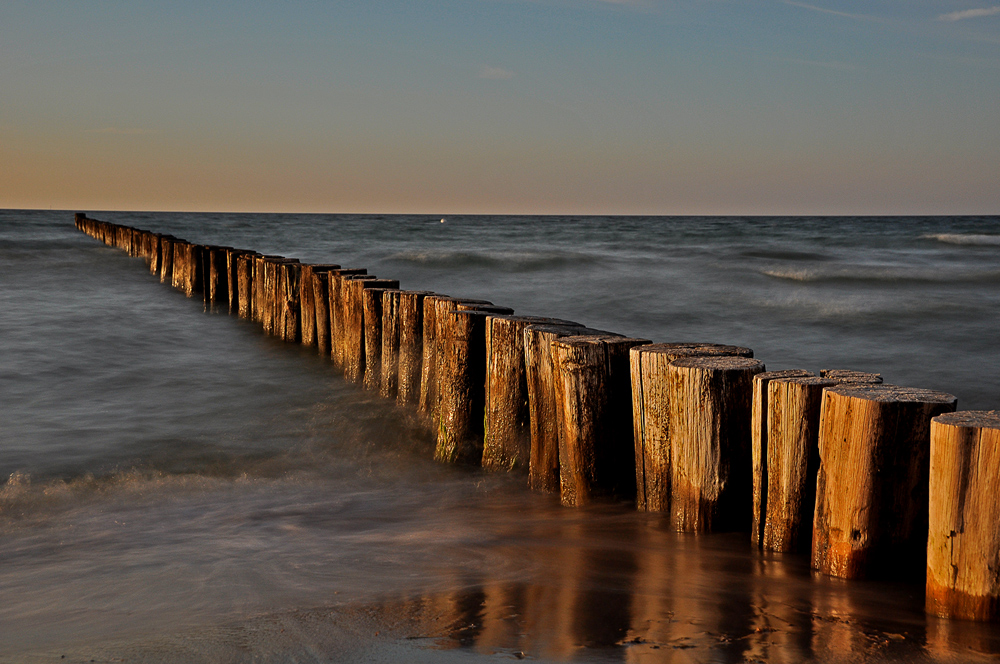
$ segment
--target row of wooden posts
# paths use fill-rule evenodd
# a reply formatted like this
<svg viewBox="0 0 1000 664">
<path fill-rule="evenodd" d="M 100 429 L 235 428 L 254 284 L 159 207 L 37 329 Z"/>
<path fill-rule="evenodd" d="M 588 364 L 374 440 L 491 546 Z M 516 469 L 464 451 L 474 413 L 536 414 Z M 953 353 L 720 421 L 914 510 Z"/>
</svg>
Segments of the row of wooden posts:
<svg viewBox="0 0 1000 664">
<path fill-rule="evenodd" d="M 397 280 L 377 278 L 362 268 L 304 264 L 297 260 L 228 247 L 193 244 L 175 237 L 76 215 L 77 228 L 146 261 L 153 273 L 191 297 L 260 323 L 266 332 L 287 341 L 315 347 L 351 380 L 418 412 L 433 430 L 436 460 L 479 465 L 493 471 L 526 471 L 531 489 L 559 493 L 562 503 L 574 507 L 608 495 L 635 502 L 638 509 L 665 513 L 679 533 L 750 529 L 754 545 L 771 552 L 811 551 L 813 568 L 841 578 L 875 578 L 926 569 L 926 609 L 937 616 L 984 620 L 1000 620 L 1000 411 L 956 411 L 957 398 L 941 392 L 884 385 L 880 375 L 846 370 L 768 372 L 749 348 L 707 343 L 653 343 L 557 319 L 513 315 L 513 310 L 490 302 L 401 289 Z"/>
</svg>

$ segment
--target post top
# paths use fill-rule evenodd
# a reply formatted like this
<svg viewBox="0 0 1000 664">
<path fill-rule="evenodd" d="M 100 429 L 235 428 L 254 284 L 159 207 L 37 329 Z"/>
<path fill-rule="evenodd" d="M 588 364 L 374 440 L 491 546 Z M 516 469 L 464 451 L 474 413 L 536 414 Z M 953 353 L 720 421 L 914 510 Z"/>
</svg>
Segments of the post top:
<svg viewBox="0 0 1000 664">
<path fill-rule="evenodd" d="M 932 419 L 932 423 L 942 425 L 966 428 L 984 428 L 1000 430 L 1000 410 L 990 410 L 986 411 L 957 411 L 936 416 Z"/>
<path fill-rule="evenodd" d="M 683 357 L 700 356 L 734 356 L 753 357 L 753 351 L 749 348 L 732 345 L 694 342 L 676 342 L 674 343 L 663 343 L 649 344 L 636 348 L 632 352 L 666 355 L 675 359 Z"/>
<path fill-rule="evenodd" d="M 887 402 L 899 402 L 957 404 L 957 398 L 953 395 L 938 391 L 920 388 L 913 388 L 893 385 L 877 384 L 842 383 L 839 385 L 828 388 L 828 392 L 868 401 Z"/>
<path fill-rule="evenodd" d="M 726 355 L 719 355 L 715 356 L 705 356 L 683 357 L 670 363 L 670 367 L 716 370 L 756 370 L 763 371 L 765 364 L 759 360 L 749 357 Z"/>
</svg>

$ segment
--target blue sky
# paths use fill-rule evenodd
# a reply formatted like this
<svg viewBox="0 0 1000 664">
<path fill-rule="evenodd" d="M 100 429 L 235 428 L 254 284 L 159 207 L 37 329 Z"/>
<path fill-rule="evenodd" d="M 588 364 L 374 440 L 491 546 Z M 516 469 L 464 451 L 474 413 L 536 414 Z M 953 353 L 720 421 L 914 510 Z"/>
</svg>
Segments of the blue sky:
<svg viewBox="0 0 1000 664">
<path fill-rule="evenodd" d="M 536 0 L 477 0 L 386 2 L 5 2 L 0 16 L 0 207 L 351 212 L 459 212 L 711 214 L 1000 214 L 1000 5 L 947 1 L 791 2 Z"/>
</svg>

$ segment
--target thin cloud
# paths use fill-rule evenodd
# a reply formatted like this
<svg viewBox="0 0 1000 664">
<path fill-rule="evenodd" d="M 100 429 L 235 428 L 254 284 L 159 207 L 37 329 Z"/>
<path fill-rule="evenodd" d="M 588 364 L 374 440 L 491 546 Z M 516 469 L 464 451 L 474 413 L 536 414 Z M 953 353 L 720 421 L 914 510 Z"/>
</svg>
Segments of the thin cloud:
<svg viewBox="0 0 1000 664">
<path fill-rule="evenodd" d="M 86 130 L 87 133 L 103 134 L 110 135 L 146 135 L 156 133 L 155 131 L 146 129 L 134 128 L 104 127 L 106 128 L 90 129 Z"/>
<path fill-rule="evenodd" d="M 814 11 L 838 16 L 858 20 L 870 20 L 874 18 L 873 16 L 862 14 L 857 14 L 838 11 L 804 3 L 798 2 L 791 0 L 783 0 L 784 4 Z"/>
<path fill-rule="evenodd" d="M 494 80 L 506 80 L 514 77 L 514 72 L 509 70 L 497 67 L 490 67 L 486 66 L 481 69 L 478 75 L 479 78 Z"/>
<path fill-rule="evenodd" d="M 957 11 L 940 15 L 936 19 L 950 22 L 968 19 L 985 17 L 1000 14 L 1000 5 L 987 8 L 979 8 Z"/>
</svg>

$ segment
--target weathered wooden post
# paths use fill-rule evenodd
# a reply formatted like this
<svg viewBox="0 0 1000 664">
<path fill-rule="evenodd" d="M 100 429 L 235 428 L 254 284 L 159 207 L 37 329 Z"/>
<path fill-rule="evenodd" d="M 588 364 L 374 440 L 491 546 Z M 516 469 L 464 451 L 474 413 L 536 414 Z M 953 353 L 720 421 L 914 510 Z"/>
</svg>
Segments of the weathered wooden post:
<svg viewBox="0 0 1000 664">
<path fill-rule="evenodd" d="M 839 384 L 877 384 L 883 382 L 880 375 L 849 370 L 824 370 L 825 377 L 794 376 L 789 372 L 766 372 L 755 376 L 752 433 L 754 503 L 752 541 L 766 550 L 780 552 L 807 550 L 810 545 L 815 499 L 816 474 L 818 470 L 818 441 L 819 411 L 823 388 Z M 779 389 L 774 394 L 769 388 Z"/>
<path fill-rule="evenodd" d="M 345 289 L 343 294 L 344 308 L 344 342 L 343 346 L 345 376 L 353 382 L 362 382 L 364 378 L 366 353 L 365 341 L 366 333 L 364 310 L 364 290 L 370 288 L 399 288 L 399 282 L 396 280 L 368 277 L 348 280 L 344 282 Z M 379 320 L 379 335 L 381 322 Z"/>
<path fill-rule="evenodd" d="M 529 399 L 524 349 L 524 329 L 529 325 L 564 325 L 582 328 L 578 323 L 559 319 L 529 316 L 513 316 L 491 315 L 486 320 L 486 388 L 482 466 L 488 470 L 505 471 L 520 469 L 528 471 L 531 443 Z"/>
<path fill-rule="evenodd" d="M 210 245 L 205 248 L 205 303 L 210 306 L 225 306 L 228 310 L 229 304 L 229 290 L 227 260 L 227 253 L 233 248 Z"/>
<path fill-rule="evenodd" d="M 557 338 L 575 335 L 617 336 L 612 333 L 574 325 L 527 325 L 523 333 L 525 368 L 528 398 L 530 437 L 529 470 L 529 485 L 533 490 L 554 493 L 560 490 L 558 427 L 556 423 L 556 399 L 551 350 L 551 343 Z"/>
<path fill-rule="evenodd" d="M 443 313 L 453 308 L 459 299 L 444 295 L 430 295 L 423 298 L 423 341 L 421 371 L 420 397 L 418 411 L 429 418 L 432 423 L 436 421 L 436 413 L 438 394 L 437 370 L 439 363 L 439 353 L 437 343 L 437 334 L 438 326 L 437 321 L 438 313 Z M 476 301 L 485 304 L 492 304 L 486 301 Z"/>
<path fill-rule="evenodd" d="M 188 269 L 187 266 L 187 247 L 190 245 L 184 241 L 177 240 L 173 244 L 173 257 L 172 261 L 173 265 L 172 273 L 172 287 L 178 290 L 184 290 L 184 286 Z"/>
<path fill-rule="evenodd" d="M 250 319 L 259 323 L 263 323 L 263 315 L 265 294 L 264 281 L 264 267 L 267 256 L 259 254 L 255 254 L 253 258 L 253 268 L 251 273 L 253 280 L 251 287 L 252 296 L 250 300 L 252 307 Z"/>
<path fill-rule="evenodd" d="M 159 277 L 161 283 L 168 283 L 172 284 L 173 278 L 173 266 L 174 244 L 178 238 L 167 235 L 161 238 L 161 260 Z"/>
<path fill-rule="evenodd" d="M 1000 621 L 1000 499 L 997 494 L 1000 475 L 1000 411 L 962 411 L 933 417 L 931 425 L 929 501 L 929 523 L 927 553 L 926 612 L 940 617 L 982 621 Z"/>
<path fill-rule="evenodd" d="M 334 270 L 328 271 L 328 311 L 330 318 L 331 359 L 336 368 L 343 370 L 344 366 L 344 299 L 345 283 L 350 280 L 369 276 L 375 279 L 374 275 L 367 275 L 367 270 L 363 268 L 343 268 Z"/>
<path fill-rule="evenodd" d="M 600 495 L 613 495 L 626 499 L 634 498 L 635 482 L 634 448 L 631 421 L 631 385 L 629 365 L 629 349 L 635 346 L 649 344 L 649 340 L 611 336 L 570 336 L 555 339 L 551 344 L 556 404 L 556 420 L 559 443 L 560 497 L 562 504 L 570 506 L 586 505 Z"/>
<path fill-rule="evenodd" d="M 160 241 L 162 236 L 161 234 L 151 234 L 150 241 L 149 267 L 151 274 L 159 276 L 162 258 Z"/>
<path fill-rule="evenodd" d="M 668 511 L 670 506 L 670 454 L 669 391 L 667 387 L 667 368 L 670 363 L 683 357 L 720 356 L 753 357 L 753 351 L 746 347 L 706 343 L 661 343 L 635 347 L 630 350 L 630 356 L 635 465 L 636 475 L 636 509 L 647 511 Z"/>
<path fill-rule="evenodd" d="M 812 566 L 824 573 L 845 578 L 859 578 L 893 571 L 905 573 L 923 568 L 925 563 L 928 504 L 927 495 L 931 418 L 955 410 L 957 399 L 952 395 L 935 391 L 886 385 L 841 385 L 827 388 L 823 391 L 819 439 L 820 467 L 818 472 L 812 546 Z"/>
<path fill-rule="evenodd" d="M 766 520 L 768 488 L 767 456 L 768 444 L 768 386 L 771 380 L 780 378 L 809 377 L 815 376 L 811 371 L 794 369 L 796 370 L 766 371 L 753 376 L 753 386 L 751 420 L 752 511 L 751 524 L 751 542 L 761 548 L 763 541 L 764 524 Z"/>
<path fill-rule="evenodd" d="M 301 344 L 307 346 L 317 346 L 317 326 L 318 310 L 321 308 L 325 316 L 327 310 L 325 301 L 318 306 L 316 301 L 315 290 L 316 280 L 315 275 L 339 268 L 339 265 L 327 264 L 302 264 L 299 279 L 299 293 L 298 297 L 300 316 Z M 326 327 L 329 324 L 327 318 Z"/>
<path fill-rule="evenodd" d="M 365 288 L 362 293 L 362 300 L 364 320 L 364 357 L 363 386 L 367 389 L 374 391 L 381 391 L 382 369 L 384 295 L 391 291 L 398 291 L 398 284 L 396 288 Z"/>
<path fill-rule="evenodd" d="M 753 376 L 766 370 L 763 363 L 752 358 L 733 356 L 680 358 L 667 367 L 668 380 L 671 463 L 671 515 L 674 528 L 680 532 L 706 532 L 747 529 L 751 521 L 750 499 L 751 487 L 750 426 Z"/>
<path fill-rule="evenodd" d="M 329 288 L 330 276 L 329 271 L 318 272 L 314 271 L 312 277 L 312 285 L 315 328 L 315 344 L 320 355 L 330 358 L 330 325 L 329 302 Z"/>
<path fill-rule="evenodd" d="M 231 248 L 227 249 L 225 258 L 227 278 L 228 290 L 227 296 L 229 305 L 229 313 L 232 314 L 240 315 L 241 288 L 242 288 L 239 263 L 240 256 L 250 253 L 248 250 L 242 249 Z"/>
<path fill-rule="evenodd" d="M 240 318 L 252 320 L 255 308 L 254 301 L 255 292 L 254 287 L 256 282 L 255 270 L 259 253 L 247 253 L 237 254 L 235 258 L 237 274 L 238 293 L 237 312 Z"/>
<path fill-rule="evenodd" d="M 279 320 L 281 324 L 278 335 L 283 340 L 290 343 L 299 343 L 301 339 L 301 316 L 299 296 L 300 295 L 301 265 L 296 259 L 284 262 L 278 266 L 279 288 Z"/>
<path fill-rule="evenodd" d="M 485 365 L 485 327 L 488 314 L 484 312 L 451 310 L 440 312 L 437 329 L 442 350 L 440 363 L 437 368 L 439 406 L 437 410 L 435 459 L 442 462 L 478 464 L 482 456 L 482 418 L 484 403 Z"/>
<path fill-rule="evenodd" d="M 819 465 L 818 436 L 823 389 L 840 384 L 836 379 L 817 377 L 790 377 L 771 380 L 767 388 L 767 439 L 765 473 L 765 517 L 761 543 L 764 550 L 780 552 L 808 551 L 810 547 L 815 500 L 816 478 Z"/>
<path fill-rule="evenodd" d="M 383 293 L 382 306 L 381 352 L 380 356 L 381 374 L 379 381 L 379 395 L 388 399 L 396 399 L 398 387 L 399 363 L 400 325 L 399 310 L 403 290 L 387 290 Z"/>
<path fill-rule="evenodd" d="M 399 346 L 397 403 L 404 405 L 418 405 L 420 398 L 420 392 L 423 350 L 423 323 L 424 299 L 433 293 L 426 291 L 400 291 L 399 314 Z"/>
</svg>

